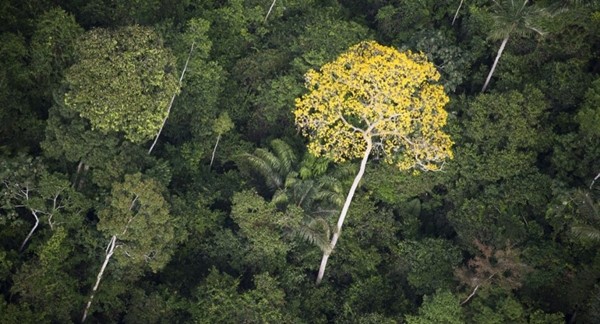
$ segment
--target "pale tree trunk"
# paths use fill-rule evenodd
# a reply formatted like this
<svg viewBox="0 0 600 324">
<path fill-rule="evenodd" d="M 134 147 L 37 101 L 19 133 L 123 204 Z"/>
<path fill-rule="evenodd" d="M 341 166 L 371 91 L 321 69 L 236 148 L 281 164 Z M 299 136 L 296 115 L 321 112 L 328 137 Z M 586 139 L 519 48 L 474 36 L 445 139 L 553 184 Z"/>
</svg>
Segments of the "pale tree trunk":
<svg viewBox="0 0 600 324">
<path fill-rule="evenodd" d="M 273 0 L 273 1 L 264 19 L 263 23 L 266 23 L 267 19 L 275 5 L 276 1 L 277 0 Z"/>
<path fill-rule="evenodd" d="M 76 172 L 73 180 L 72 187 L 75 187 L 83 166 L 84 165 L 83 160 L 80 160 L 79 164 L 78 164 Z"/>
<path fill-rule="evenodd" d="M 216 143 L 212 152 L 211 160 L 210 162 L 209 169 L 211 168 L 214 160 L 215 155 L 217 148 L 218 145 L 221 137 L 221 134 L 219 134 L 217 138 Z"/>
<path fill-rule="evenodd" d="M 484 85 L 481 91 L 481 92 L 485 92 L 486 89 L 489 83 L 494 72 L 498 62 L 509 39 L 510 34 L 507 34 L 505 38 L 503 40 L 499 49 L 491 70 L 488 75 Z"/>
<path fill-rule="evenodd" d="M 589 187 L 589 188 L 591 191 L 593 187 L 595 182 L 600 178 L 600 173 L 598 173 L 591 183 Z"/>
<path fill-rule="evenodd" d="M 164 118 L 160 128 L 153 143 L 149 149 L 148 154 L 151 154 L 152 151 L 157 142 L 162 131 L 170 114 L 170 112 L 176 96 L 176 92 L 172 97 L 169 104 L 165 118 Z M 189 63 L 194 47 L 195 43 L 192 43 L 184 68 L 181 74 L 179 79 L 179 83 L 180 87 L 181 87 L 183 79 Z"/>
<path fill-rule="evenodd" d="M 357 188 L 364 174 L 366 167 L 373 145 L 372 141 L 369 137 L 367 140 L 367 147 L 361 162 L 359 171 L 355 178 L 353 183 L 349 191 L 341 212 L 337 224 L 336 228 L 333 234 L 332 239 L 328 247 L 324 251 L 316 283 L 319 284 L 322 280 L 329 257 L 335 246 L 341 234 L 341 230 L 354 195 Z"/>
<path fill-rule="evenodd" d="M 464 0 L 461 0 L 459 6 L 456 11 L 456 12 L 452 21 L 452 25 L 454 25 L 456 19 L 463 4 Z"/>
<path fill-rule="evenodd" d="M 87 303 L 81 320 L 82 324 L 86 320 L 88 312 L 90 308 L 96 292 L 99 286 L 101 280 L 103 276 L 105 270 L 114 252 L 116 245 L 116 235 L 113 235 L 106 249 L 106 254 L 104 262 L 97 276 L 97 279 Z"/>
<path fill-rule="evenodd" d="M 35 210 L 31 210 L 32 213 L 35 219 L 35 223 L 34 225 L 25 239 L 22 243 L 20 247 L 19 252 L 22 252 L 24 248 L 28 241 L 31 237 L 35 231 L 39 224 L 39 218 Z"/>
<path fill-rule="evenodd" d="M 478 284 L 473 290 L 469 296 L 463 301 L 460 304 L 461 306 L 467 303 L 477 292 L 481 285 L 482 284 Z M 483 281 L 483 283 L 490 281 L 495 275 L 497 273 L 492 273 L 488 278 Z"/>
</svg>

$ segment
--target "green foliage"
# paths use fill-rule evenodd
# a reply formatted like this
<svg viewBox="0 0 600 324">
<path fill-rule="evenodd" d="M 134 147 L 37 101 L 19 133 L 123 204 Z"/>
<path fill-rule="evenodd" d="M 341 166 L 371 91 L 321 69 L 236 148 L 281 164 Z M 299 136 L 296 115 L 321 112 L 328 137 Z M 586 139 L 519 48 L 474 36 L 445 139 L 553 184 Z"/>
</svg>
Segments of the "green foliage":
<svg viewBox="0 0 600 324">
<path fill-rule="evenodd" d="M 30 103 L 37 94 L 28 91 L 35 86 L 28 68 L 29 53 L 25 38 L 20 34 L 5 32 L 0 34 L 0 55 L 3 59 L 0 63 L 0 150 L 27 152 L 29 148 L 35 147 L 42 137 L 41 131 L 43 127 L 40 114 Z"/>
<path fill-rule="evenodd" d="M 81 217 L 89 207 L 88 203 L 81 195 L 72 188 L 70 183 L 60 174 L 50 174 L 47 170 L 47 166 L 38 158 L 33 158 L 26 156 L 20 156 L 13 159 L 7 159 L 0 162 L 0 212 L 5 215 L 0 216 L 0 222 L 4 223 L 5 227 L 13 232 L 13 239 L 22 242 L 20 249 L 22 250 L 28 242 L 38 242 L 37 237 L 40 230 L 63 228 L 71 229 L 79 227 L 81 223 Z"/>
<path fill-rule="evenodd" d="M 448 92 L 452 93 L 468 79 L 468 71 L 474 59 L 473 55 L 455 44 L 456 42 L 450 35 L 445 34 L 441 31 L 433 32 L 429 30 L 425 30 L 412 35 L 410 43 L 412 43 L 411 47 L 426 54 L 429 60 L 435 63 L 441 73 L 441 77 L 440 81 Z"/>
<path fill-rule="evenodd" d="M 115 31 L 97 29 L 87 32 L 77 43 L 78 62 L 67 70 L 66 77 L 68 88 L 64 101 L 66 106 L 75 111 L 82 117 L 89 120 L 93 129 L 98 129 L 104 133 L 113 132 L 123 132 L 126 139 L 136 143 L 141 143 L 156 135 L 166 115 L 170 98 L 179 92 L 174 59 L 170 51 L 164 48 L 161 39 L 151 28 L 134 26 L 121 28 Z"/>
<path fill-rule="evenodd" d="M 447 290 L 455 286 L 450 275 L 454 269 L 462 260 L 462 256 L 459 250 L 448 241 L 441 239 L 426 238 L 420 241 L 404 241 L 400 243 L 396 249 L 395 254 L 397 257 L 399 266 L 407 275 L 408 282 L 418 294 L 432 294 L 438 289 L 443 289 Z"/>
<path fill-rule="evenodd" d="M 526 94 L 514 91 L 501 94 L 481 95 L 470 101 L 465 109 L 456 149 L 456 164 L 452 166 L 457 172 L 454 187 L 449 194 L 455 209 L 449 213 L 448 217 L 455 230 L 464 241 L 471 242 L 475 239 L 498 246 L 508 239 L 515 243 L 522 241 L 529 230 L 525 223 L 531 216 L 523 212 L 531 208 L 544 208 L 549 194 L 549 179 L 538 171 L 536 164 L 539 154 L 547 149 L 550 137 L 549 131 L 541 126 L 546 119 L 547 104 L 539 90 L 527 88 Z"/>
<path fill-rule="evenodd" d="M 450 292 L 442 290 L 438 290 L 434 295 L 424 297 L 423 303 L 419 309 L 418 315 L 406 315 L 406 322 L 409 324 L 423 324 L 446 323 L 460 324 L 465 322 L 463 312 L 459 304 L 457 297 Z"/>
<path fill-rule="evenodd" d="M 355 22 L 339 19 L 336 11 L 332 9 L 327 9 L 320 12 L 304 27 L 302 32 L 295 42 L 294 48 L 300 55 L 293 59 L 292 65 L 296 71 L 303 74 L 309 69 L 316 69 L 333 60 L 352 45 L 365 40 L 371 38 L 372 34 L 367 28 Z"/>
<path fill-rule="evenodd" d="M 115 1 L 107 0 L 93 0 L 82 3 L 75 1 L 69 1 L 78 14 L 79 21 L 80 19 L 83 25 L 88 26 L 119 26 L 135 24 L 148 24 L 160 17 L 161 0 L 141 0 L 127 1 L 119 0 Z"/>
<path fill-rule="evenodd" d="M 213 27 L 210 30 L 209 35 L 211 39 L 219 39 L 220 41 L 215 43 L 213 49 L 214 57 L 218 57 L 220 63 L 226 66 L 230 64 L 232 60 L 238 58 L 256 42 L 258 37 L 266 32 L 265 28 L 262 24 L 264 17 L 263 13 L 265 9 L 261 7 L 242 0 L 228 0 L 221 4 L 217 4 L 217 7 L 207 13 L 208 20 L 212 22 Z"/>
<path fill-rule="evenodd" d="M 111 237 L 117 245 L 93 301 L 91 322 L 109 323 L 528 323 L 599 322 L 598 179 L 600 152 L 600 82 L 600 5 L 599 1 L 457 0 L 342 0 L 174 0 L 63 0 L 0 0 L 0 290 L 0 323 L 66 323 L 78 321 Z M 302 133 L 293 124 L 294 99 L 303 96 L 306 71 L 321 70 L 352 46 L 370 39 L 383 45 L 371 59 L 390 49 L 421 51 L 413 56 L 439 70 L 438 90 L 443 88 L 451 97 L 444 113 L 424 114 L 436 96 L 410 107 L 413 114 L 404 120 L 406 128 L 421 133 L 428 117 L 444 117 L 454 156 L 439 172 L 414 175 L 382 162 L 387 158 L 407 155 L 405 149 L 387 151 L 384 141 L 373 140 L 362 184 L 353 177 L 359 169 L 357 162 L 331 163 L 333 157 L 316 157 L 306 152 Z M 312 90 L 327 92 L 321 105 L 363 108 L 340 116 L 353 127 L 383 135 L 390 129 L 371 122 L 384 107 L 401 108 L 408 97 L 371 96 L 385 86 L 394 91 L 404 88 L 395 83 L 415 75 L 414 70 L 360 63 L 356 59 L 339 65 Z M 338 142 L 320 153 L 331 154 L 365 157 L 363 146 Z M 332 226 L 350 186 L 353 199 L 343 232 Z M 331 266 L 322 285 L 314 286 L 315 264 L 329 250 Z M 175 98 L 156 150 L 148 156 L 145 141 L 155 136 L 171 99 Z M 477 93 L 496 55 L 500 58 L 490 94 Z M 342 232 L 344 238 L 333 250 L 330 240 Z M 216 164 L 211 163 L 213 148 L 218 147 Z M 327 87 L 329 82 L 357 87 Z M 333 132 L 321 136 L 326 140 L 337 139 Z M 416 93 L 427 93 L 419 80 Z"/>
<path fill-rule="evenodd" d="M 495 40 L 499 40 L 503 39 L 511 34 L 522 37 L 537 33 L 542 34 L 542 32 L 537 25 L 540 18 L 548 13 L 545 9 L 529 3 L 529 0 L 500 0 L 493 3 L 491 17 L 493 23 L 490 30 L 489 38 Z"/>
<path fill-rule="evenodd" d="M 254 169 L 262 175 L 268 188 L 272 190 L 281 189 L 283 188 L 287 177 L 291 173 L 298 161 L 296 154 L 290 146 L 282 140 L 273 140 L 271 143 L 274 153 L 266 149 L 259 148 L 255 150 L 254 154 L 247 154 L 244 156 Z"/>
<path fill-rule="evenodd" d="M 430 26 L 440 24 L 449 24 L 445 18 L 450 15 L 450 6 L 445 2 L 441 2 L 433 0 L 419 1 L 406 1 L 394 2 L 385 5 L 378 9 L 376 16 L 376 20 L 378 25 L 378 30 L 382 33 L 384 37 L 394 39 L 397 43 L 402 43 L 406 41 L 410 38 L 413 31 L 419 31 L 430 28 Z"/>
<path fill-rule="evenodd" d="M 600 79 L 596 79 L 590 86 L 585 95 L 585 100 L 576 117 L 576 119 L 580 126 L 581 132 L 585 135 L 596 138 L 600 136 Z"/>
<path fill-rule="evenodd" d="M 59 8 L 55 8 L 43 14 L 39 19 L 31 41 L 31 49 L 32 71 L 40 89 L 46 92 L 47 98 L 51 98 L 52 92 L 58 89 L 58 84 L 62 79 L 64 70 L 75 62 L 76 58 L 76 42 L 79 36 L 83 33 L 83 29 L 79 26 L 72 15 Z"/>
<path fill-rule="evenodd" d="M 213 131 L 218 135 L 222 135 L 230 131 L 234 126 L 233 122 L 232 121 L 227 112 L 221 113 L 214 122 L 213 127 Z"/>
<path fill-rule="evenodd" d="M 182 322 L 190 320 L 185 311 L 189 303 L 184 303 L 178 293 L 165 289 L 148 293 L 140 289 L 135 289 L 131 294 L 131 301 L 124 317 L 124 322 L 129 323 L 163 323 Z"/>
<path fill-rule="evenodd" d="M 250 191 L 245 191 L 234 194 L 232 201 L 233 203 L 231 216 L 239 227 L 239 235 L 248 241 L 250 248 L 246 257 L 250 266 L 271 271 L 280 267 L 285 263 L 284 259 L 290 247 L 282 240 L 283 231 L 282 226 L 285 219 L 283 214 L 277 211 L 274 205 L 268 203 L 254 192 Z"/>
<path fill-rule="evenodd" d="M 117 236 L 118 246 L 115 253 L 115 257 L 121 265 L 131 267 L 135 269 L 147 265 L 155 272 L 161 269 L 170 259 L 172 252 L 174 237 L 173 222 L 169 214 L 169 206 L 162 195 L 163 187 L 153 179 L 144 179 L 140 173 L 132 175 L 126 175 L 124 182 L 114 184 L 106 207 L 100 210 L 98 216 L 100 220 L 97 228 L 108 236 Z"/>
<path fill-rule="evenodd" d="M 21 297 L 21 303 L 25 305 L 29 304 L 31 308 L 36 314 L 43 315 L 45 321 L 69 322 L 78 310 L 78 306 L 83 303 L 83 297 L 79 293 L 77 284 L 63 268 L 72 256 L 72 251 L 66 241 L 67 231 L 59 227 L 38 253 L 37 258 L 23 264 L 22 268 L 14 277 L 14 283 L 11 292 Z"/>
<path fill-rule="evenodd" d="M 254 288 L 243 293 L 237 293 L 239 281 L 225 274 L 221 274 L 214 267 L 198 290 L 197 297 L 198 301 L 192 311 L 194 320 L 200 323 L 227 323 L 231 322 L 258 323 L 270 323 L 295 321 L 283 312 L 285 305 L 285 293 L 278 286 L 276 280 L 267 273 L 254 276 Z"/>
<path fill-rule="evenodd" d="M 344 314 L 350 322 L 356 317 L 361 316 L 360 323 L 384 323 L 389 322 L 392 318 L 387 318 L 383 315 L 402 311 L 403 306 L 407 303 L 403 294 L 403 290 L 394 283 L 394 279 L 387 278 L 383 278 L 379 276 L 373 276 L 353 282 L 348 288 L 344 290 L 344 303 L 343 308 Z M 378 319 L 382 322 L 376 322 L 375 319 Z M 366 299 L 370 302 L 365 303 Z"/>
<path fill-rule="evenodd" d="M 386 203 L 396 206 L 401 205 L 406 201 L 422 194 L 432 193 L 435 186 L 443 183 L 445 175 L 441 173 L 428 172 L 416 175 L 412 173 L 402 172 L 398 172 L 397 168 L 384 163 L 380 163 L 368 168 L 365 177 L 365 187 L 372 191 L 374 196 L 378 199 Z"/>
</svg>

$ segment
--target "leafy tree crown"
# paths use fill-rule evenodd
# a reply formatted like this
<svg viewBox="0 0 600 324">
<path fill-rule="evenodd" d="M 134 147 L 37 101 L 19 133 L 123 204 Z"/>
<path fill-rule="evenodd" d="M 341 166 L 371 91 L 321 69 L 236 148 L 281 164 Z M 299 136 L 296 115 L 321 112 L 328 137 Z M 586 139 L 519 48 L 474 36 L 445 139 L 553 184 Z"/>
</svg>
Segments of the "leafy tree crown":
<svg viewBox="0 0 600 324">
<path fill-rule="evenodd" d="M 363 156 L 369 142 L 373 144 L 374 148 L 385 157 L 385 161 L 403 170 L 414 168 L 425 170 L 438 170 L 445 159 L 452 158 L 451 147 L 453 143 L 448 135 L 441 130 L 446 123 L 447 113 L 444 109 L 449 100 L 442 86 L 436 83 L 441 75 L 422 53 L 400 52 L 393 48 L 384 46 L 372 41 L 364 41 L 352 47 L 332 62 L 324 65 L 319 71 L 311 70 L 305 74 L 308 93 L 296 100 L 295 121 L 309 139 L 308 151 L 317 156 L 324 155 L 338 162 Z"/>
<path fill-rule="evenodd" d="M 89 120 L 93 128 L 106 133 L 112 131 L 123 132 L 128 140 L 139 144 L 155 135 L 167 113 L 167 108 L 172 95 L 179 92 L 179 86 L 175 72 L 175 58 L 169 50 L 163 47 L 160 37 L 151 29 L 146 27 L 132 26 L 112 31 L 101 29 L 95 29 L 85 34 L 78 44 L 79 61 L 67 71 L 66 78 L 69 89 L 65 96 L 65 105 L 78 112 L 80 116 Z"/>
</svg>

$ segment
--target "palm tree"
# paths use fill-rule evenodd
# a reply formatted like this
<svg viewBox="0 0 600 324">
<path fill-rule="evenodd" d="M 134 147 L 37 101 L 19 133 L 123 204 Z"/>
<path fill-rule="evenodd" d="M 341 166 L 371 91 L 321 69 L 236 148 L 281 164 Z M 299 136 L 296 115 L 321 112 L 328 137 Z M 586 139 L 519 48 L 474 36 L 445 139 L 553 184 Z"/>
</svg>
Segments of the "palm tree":
<svg viewBox="0 0 600 324">
<path fill-rule="evenodd" d="M 301 224 L 288 228 L 290 236 L 299 237 L 317 246 L 322 250 L 328 246 L 331 235 L 330 225 L 325 218 L 331 215 L 337 214 L 344 200 L 344 192 L 340 181 L 334 177 L 324 175 L 314 179 L 302 179 L 296 169 L 299 163 L 298 159 L 292 148 L 282 140 L 276 139 L 270 143 L 272 150 L 260 148 L 256 149 L 253 154 L 243 155 L 250 164 L 263 178 L 268 188 L 272 191 L 273 195 L 271 200 L 280 210 L 284 211 L 293 206 L 303 210 L 305 216 Z"/>
<path fill-rule="evenodd" d="M 536 26 L 534 20 L 546 14 L 546 10 L 532 5 L 528 5 L 529 0 L 493 0 L 493 15 L 492 13 L 493 23 L 492 30 L 489 36 L 490 39 L 497 40 L 503 39 L 491 69 L 483 86 L 481 92 L 485 91 L 490 81 L 499 60 L 511 35 L 515 34 L 519 36 L 527 36 L 531 34 L 536 34 L 543 35 L 543 32 Z"/>
</svg>

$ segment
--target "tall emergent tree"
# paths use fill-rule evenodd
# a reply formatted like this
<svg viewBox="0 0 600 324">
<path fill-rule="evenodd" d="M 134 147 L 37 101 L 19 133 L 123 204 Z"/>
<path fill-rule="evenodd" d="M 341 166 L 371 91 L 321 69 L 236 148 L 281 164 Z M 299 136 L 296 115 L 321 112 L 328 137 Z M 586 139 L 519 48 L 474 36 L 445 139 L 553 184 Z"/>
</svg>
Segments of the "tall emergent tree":
<svg viewBox="0 0 600 324">
<path fill-rule="evenodd" d="M 446 124 L 447 112 L 443 109 L 449 100 L 442 86 L 435 83 L 441 78 L 433 64 L 427 61 L 425 55 L 411 52 L 400 52 L 393 48 L 380 45 L 373 41 L 364 41 L 352 47 L 332 62 L 321 67 L 320 71 L 310 70 L 306 75 L 306 86 L 310 92 L 296 100 L 295 122 L 309 139 L 308 150 L 316 156 L 325 155 L 337 162 L 362 157 L 361 165 L 345 201 L 329 246 L 324 251 L 316 284 L 322 280 L 328 259 L 340 236 L 341 229 L 355 192 L 365 171 L 367 162 L 373 149 L 384 156 L 384 161 L 403 170 L 416 169 L 426 171 L 439 170 L 446 159 L 452 158 L 452 140 L 441 128 Z"/>
<path fill-rule="evenodd" d="M 522 36 L 526 36 L 535 33 L 543 35 L 543 33 L 535 24 L 534 20 L 544 14 L 545 10 L 532 5 L 528 5 L 529 0 L 494 0 L 493 24 L 489 38 L 495 40 L 503 39 L 491 69 L 482 88 L 481 92 L 485 92 L 497 65 L 511 34 L 516 34 Z"/>
<path fill-rule="evenodd" d="M 179 84 L 176 74 L 175 56 L 163 46 L 160 36 L 149 27 L 129 26 L 112 31 L 104 29 L 95 29 L 87 32 L 77 44 L 78 62 L 67 70 L 66 81 L 68 88 L 64 100 L 67 107 L 72 109 L 90 121 L 92 128 L 105 132 L 122 132 L 130 142 L 141 143 L 156 135 L 168 113 L 168 107 L 173 94 L 179 92 Z"/>
<path fill-rule="evenodd" d="M 114 183 L 108 205 L 97 214 L 99 218 L 98 229 L 106 234 L 110 239 L 105 251 L 104 261 L 97 275 L 96 281 L 84 310 L 81 322 L 85 322 L 92 303 L 107 266 L 114 255 L 121 266 L 132 270 L 139 270 L 147 266 L 155 272 L 161 269 L 169 260 L 171 255 L 170 249 L 174 239 L 174 228 L 169 213 L 169 206 L 161 193 L 163 189 L 157 181 L 150 179 L 143 179 L 141 174 L 126 175 L 124 183 Z"/>
</svg>

